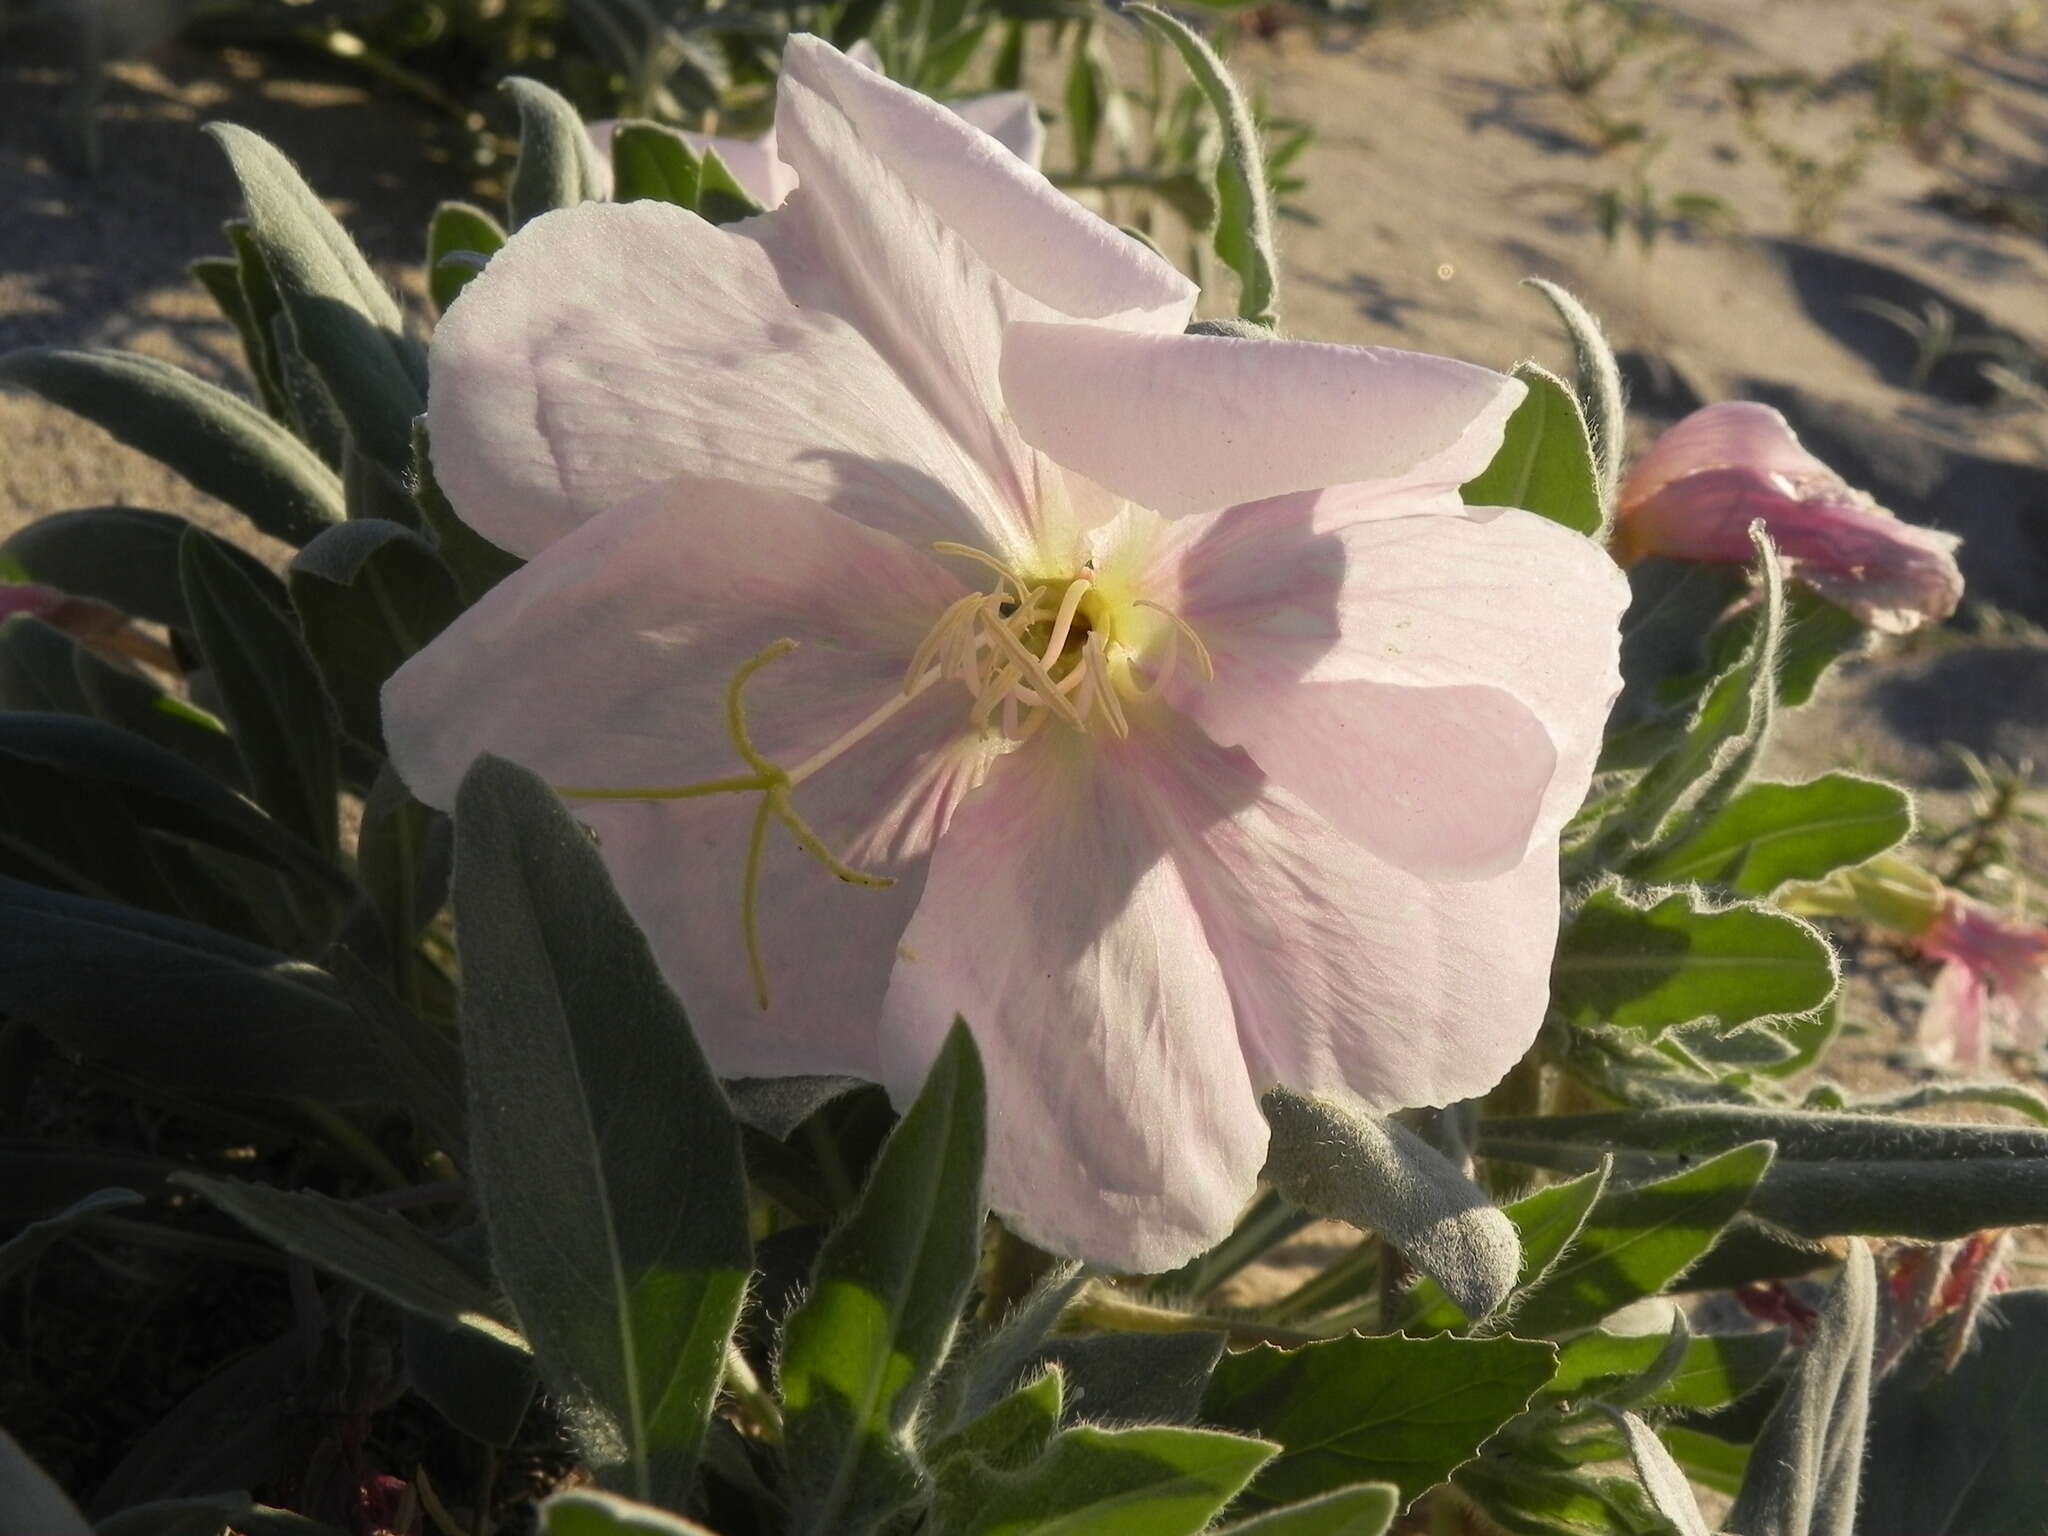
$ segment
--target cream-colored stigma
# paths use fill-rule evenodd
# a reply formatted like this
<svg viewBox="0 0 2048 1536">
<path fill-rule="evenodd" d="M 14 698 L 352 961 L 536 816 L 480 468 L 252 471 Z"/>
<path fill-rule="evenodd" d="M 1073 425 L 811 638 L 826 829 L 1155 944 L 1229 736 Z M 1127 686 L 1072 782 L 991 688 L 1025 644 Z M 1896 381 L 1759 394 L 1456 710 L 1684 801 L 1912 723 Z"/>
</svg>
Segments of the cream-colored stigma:
<svg viewBox="0 0 2048 1536">
<path fill-rule="evenodd" d="M 761 797 L 751 825 L 742 882 L 742 930 L 758 1004 L 765 1011 L 770 1001 L 758 919 L 759 879 L 770 823 L 780 821 L 801 849 L 842 881 L 878 890 L 895 884 L 893 879 L 855 869 L 835 854 L 795 809 L 791 792 L 871 735 L 930 687 L 950 679 L 961 681 L 969 695 L 968 720 L 980 731 L 1001 733 L 1001 751 L 1027 740 L 1053 718 L 1084 733 L 1098 723 L 1118 738 L 1130 734 L 1122 694 L 1147 699 L 1168 685 L 1185 649 L 1205 681 L 1213 677 L 1211 657 L 1199 635 L 1180 616 L 1145 598 L 1112 601 L 1090 570 L 1065 579 L 1027 580 L 987 552 L 954 543 L 934 543 L 934 552 L 972 560 L 997 575 L 994 590 L 967 594 L 946 607 L 913 653 L 900 688 L 849 730 L 792 768 L 785 769 L 759 753 L 748 729 L 743 692 L 754 674 L 798 648 L 794 639 L 778 640 L 740 666 L 726 687 L 726 731 L 748 772 L 687 785 L 626 788 L 555 786 L 564 799 L 641 803 L 757 792 Z M 1123 636 L 1148 631 L 1147 676 L 1139 673 L 1139 653 Z M 1140 610 L 1160 616 L 1164 627 L 1140 619 Z"/>
</svg>

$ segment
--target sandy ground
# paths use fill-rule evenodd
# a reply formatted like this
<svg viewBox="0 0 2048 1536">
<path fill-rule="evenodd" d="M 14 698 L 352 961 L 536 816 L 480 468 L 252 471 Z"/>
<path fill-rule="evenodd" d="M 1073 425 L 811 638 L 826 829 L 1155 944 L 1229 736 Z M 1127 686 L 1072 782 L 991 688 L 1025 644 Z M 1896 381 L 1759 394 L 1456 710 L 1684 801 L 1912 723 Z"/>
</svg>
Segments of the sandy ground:
<svg viewBox="0 0 2048 1536">
<path fill-rule="evenodd" d="M 1849 764 L 1926 788 L 1931 819 L 1960 815 L 1964 782 L 1948 744 L 2013 761 L 2048 762 L 2048 223 L 2023 224 L 2048 210 L 2048 20 L 2021 0 L 1677 0 L 1636 31 L 1607 6 L 1563 0 L 1503 0 L 1451 7 L 1383 0 L 1415 20 L 1244 38 L 1235 57 L 1278 114 L 1315 123 L 1319 135 L 1300 165 L 1309 185 L 1284 225 L 1284 328 L 1298 336 L 1410 346 L 1502 366 L 1528 356 L 1564 368 L 1562 338 L 1521 277 L 1547 275 L 1585 296 L 1626 351 L 1641 431 L 1705 400 L 1749 396 L 1781 405 L 1816 450 L 1902 515 L 1961 533 L 1971 601 L 1960 627 L 1877 664 L 1852 666 L 1783 731 L 1775 767 L 1787 774 Z M 233 340 L 183 267 L 221 248 L 218 221 L 237 212 L 231 178 L 198 124 L 217 117 L 258 127 L 294 156 L 396 286 L 417 297 L 420 232 L 436 199 L 473 190 L 474 151 L 457 125 L 310 59 L 258 58 L 173 44 L 116 67 L 102 114 L 105 171 L 92 181 L 70 173 L 59 113 L 65 75 L 50 62 L 0 39 L 0 341 L 132 347 L 239 385 Z M 32 398 L 0 393 L 0 531 L 62 508 L 112 502 L 163 507 L 243 537 L 241 522 L 156 466 Z M 1809 220 L 1737 105 L 1732 76 L 1768 79 L 1795 69 L 1826 83 L 1816 100 L 1760 86 L 1761 123 L 1783 145 L 1828 161 L 1873 127 L 1864 162 L 1826 221 Z M 1867 68 L 1897 34 L 1907 62 L 1965 97 L 1958 133 L 1875 137 Z M 1740 212 L 1738 230 L 1666 229 L 1646 253 L 1631 234 L 1610 245 L 1597 230 L 1591 201 L 1608 188 L 1671 214 L 1706 196 Z M 1917 373 L 1913 340 L 1869 301 L 1948 319 L 1955 344 Z M 1596 60 L 1618 38 L 1630 45 L 1607 79 L 1577 98 L 1563 86 L 1569 43 Z M 1959 199 L 2007 217 L 2005 223 L 1954 213 Z M 1985 380 L 1986 360 L 2019 382 L 2001 391 Z"/>
</svg>

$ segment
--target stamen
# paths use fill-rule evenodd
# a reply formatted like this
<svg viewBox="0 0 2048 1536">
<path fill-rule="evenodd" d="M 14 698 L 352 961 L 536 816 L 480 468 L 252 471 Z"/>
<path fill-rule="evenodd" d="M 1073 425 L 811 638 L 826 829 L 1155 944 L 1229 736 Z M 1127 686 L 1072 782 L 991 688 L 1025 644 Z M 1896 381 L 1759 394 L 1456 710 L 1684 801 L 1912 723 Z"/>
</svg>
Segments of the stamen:
<svg viewBox="0 0 2048 1536">
<path fill-rule="evenodd" d="M 1134 606 L 1149 609 L 1162 615 L 1174 625 L 1178 634 L 1186 639 L 1194 648 L 1199 669 L 1205 682 L 1213 681 L 1215 675 L 1212 657 L 1207 647 L 1196 630 L 1177 613 L 1150 599 L 1139 598 L 1134 601 Z"/>
<path fill-rule="evenodd" d="M 1096 683 L 1097 698 L 1112 729 L 1119 738 L 1129 737 L 1129 722 L 1108 673 L 1106 651 L 1099 634 L 1091 634 L 1084 649 L 1085 662 Z"/>
<path fill-rule="evenodd" d="M 954 636 L 956 628 L 968 618 L 981 601 L 981 594 L 968 594 L 950 604 L 916 649 L 906 669 L 901 690 L 906 696 L 917 691 L 928 664 L 943 651 Z M 947 670 L 942 659 L 941 676 Z"/>
<path fill-rule="evenodd" d="M 985 626 L 985 632 L 1034 685 L 1043 702 L 1079 728 L 1083 725 L 1082 719 L 1057 689 L 1042 663 L 1026 648 L 1006 624 L 998 622 Z"/>
<path fill-rule="evenodd" d="M 1050 637 L 1042 658 L 1043 663 L 1048 669 L 1061 653 L 1082 599 L 1091 588 L 1092 583 L 1083 577 L 1071 582 L 1064 596 Z"/>
<path fill-rule="evenodd" d="M 937 553 L 967 559 L 990 569 L 1014 587 L 1021 601 L 1026 591 L 1026 584 L 1020 576 L 1006 564 L 981 549 L 951 541 L 936 541 L 926 546 Z"/>
</svg>

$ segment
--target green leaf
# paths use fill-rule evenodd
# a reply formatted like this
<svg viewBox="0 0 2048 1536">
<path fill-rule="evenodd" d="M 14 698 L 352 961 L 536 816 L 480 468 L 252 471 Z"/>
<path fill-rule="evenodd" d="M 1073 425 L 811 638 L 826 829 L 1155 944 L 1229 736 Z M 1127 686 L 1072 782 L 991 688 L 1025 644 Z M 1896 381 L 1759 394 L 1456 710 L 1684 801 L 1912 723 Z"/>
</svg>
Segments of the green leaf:
<svg viewBox="0 0 2048 1536">
<path fill-rule="evenodd" d="M 1151 1427 L 1111 1430 L 1083 1426 L 1059 1434 L 1044 1457 L 1022 1471 L 1007 1474 L 975 1464 L 972 1457 L 957 1458 L 939 1469 L 939 1491 L 934 1507 L 934 1536 L 1195 1536 L 1275 1453 L 1272 1443 L 1207 1430 Z"/>
<path fill-rule="evenodd" d="M 446 201 L 437 206 L 428 226 L 426 269 L 430 295 L 438 312 L 445 312 L 466 285 L 481 271 L 482 264 L 504 246 L 506 233 L 486 211 L 461 201 Z"/>
<path fill-rule="evenodd" d="M 407 1384 L 464 1435 L 483 1444 L 505 1449 L 515 1444 L 539 1383 L 530 1353 L 505 1348 L 488 1335 L 469 1328 L 443 1328 L 415 1313 L 406 1313 L 400 1326 Z"/>
<path fill-rule="evenodd" d="M 1578 402 L 1560 379 L 1531 362 L 1517 366 L 1514 376 L 1525 383 L 1528 393 L 1507 422 L 1502 446 L 1486 470 L 1461 488 L 1461 499 L 1470 506 L 1523 508 L 1576 531 L 1598 537 L 1604 528 L 1601 493 L 1588 430 Z"/>
<path fill-rule="evenodd" d="M 324 972 L 244 941 L 177 919 L 0 878 L 0 1012 L 32 1024 L 70 1051 L 117 1066 L 162 1088 L 221 1095 L 311 1099 L 326 1104 L 387 1102 L 391 1091 L 376 1063 L 365 1060 L 359 1026 Z"/>
<path fill-rule="evenodd" d="M 589 1429 L 585 1454 L 615 1462 L 601 1474 L 663 1504 L 685 1501 L 752 1263 L 738 1128 L 674 998 L 585 833 L 536 775 L 487 757 L 466 774 L 456 802 L 455 914 L 464 963 L 462 1034 L 470 1094 L 470 1168 L 489 1232 L 493 1265 L 553 1390 L 575 1402 Z"/>
<path fill-rule="evenodd" d="M 1744 895 L 1767 896 L 1786 880 L 1816 881 L 1835 870 L 1858 864 L 1896 845 L 1913 830 L 1912 799 L 1896 786 L 1846 773 L 1832 773 L 1801 784 L 1758 783 L 1741 790 L 1709 823 L 1630 871 L 1641 880 L 1672 883 L 1694 881 L 1720 885 Z"/>
<path fill-rule="evenodd" d="M 242 279 L 241 263 L 233 256 L 199 258 L 188 265 L 189 274 L 206 289 L 226 319 L 234 326 L 242 344 L 245 364 L 266 413 L 274 420 L 288 424 L 291 418 L 290 404 L 277 381 L 268 336 L 254 316 Z"/>
<path fill-rule="evenodd" d="M 1063 92 L 1063 100 L 1072 153 L 1073 173 L 1082 178 L 1092 172 L 1097 145 L 1107 110 L 1107 95 L 1114 88 L 1099 53 L 1092 23 L 1083 22 L 1074 43 Z"/>
<path fill-rule="evenodd" d="M 407 337 L 399 307 L 341 227 L 282 154 L 259 135 L 234 125 L 215 123 L 207 128 L 227 155 L 248 207 L 250 239 L 261 254 L 289 322 L 293 345 L 320 378 L 359 449 L 400 478 L 409 464 L 412 419 L 425 408 L 425 350 Z"/>
<path fill-rule="evenodd" d="M 433 1139 L 435 1146 L 460 1165 L 467 1161 L 467 1124 L 465 1080 L 460 1052 L 451 1035 L 415 1015 L 351 952 L 337 945 L 328 952 L 327 963 L 336 985 L 353 1010 L 396 1093 L 410 1109 L 417 1125 Z"/>
<path fill-rule="evenodd" d="M 259 530 L 298 545 L 343 517 L 343 494 L 338 477 L 308 448 L 250 403 L 166 363 L 135 354 L 101 349 L 29 348 L 0 356 L 0 382 L 18 384 L 107 430 L 114 438 L 175 470 L 196 488 L 240 511 Z"/>
<path fill-rule="evenodd" d="M 92 1536 L 91 1528 L 64 1492 L 27 1454 L 5 1429 L 0 1427 L 0 1536 Z"/>
<path fill-rule="evenodd" d="M 1725 1028 L 1805 1014 L 1829 1001 L 1838 982 L 1834 951 L 1809 923 L 1755 903 L 1710 908 L 1694 892 L 1678 891 L 1647 907 L 1635 905 L 1619 890 L 1611 887 L 1593 892 L 1563 929 L 1552 968 L 1553 1006 L 1577 1023 L 1608 1023 L 1655 1037 L 1676 1026 L 1707 1020 Z"/>
<path fill-rule="evenodd" d="M 1507 1206 L 1504 1213 L 1516 1229 L 1522 1250 L 1516 1289 L 1526 1290 L 1544 1275 L 1570 1245 L 1605 1188 L 1608 1174 L 1604 1166 L 1580 1177 L 1547 1187 Z M 1425 1279 L 1409 1293 L 1409 1314 L 1402 1331 L 1434 1333 L 1468 1327 L 1473 1320 L 1447 1298 L 1434 1281 Z"/>
<path fill-rule="evenodd" d="M 106 1212 L 144 1203 L 144 1196 L 132 1190 L 112 1188 L 97 1191 L 78 1200 L 61 1211 L 28 1224 L 0 1245 L 0 1286 L 29 1269 L 51 1246 L 67 1237 L 81 1223 Z"/>
<path fill-rule="evenodd" d="M 991 1468 L 1005 1471 L 1029 1465 L 1046 1452 L 1059 1428 L 1064 1402 L 1063 1375 L 1057 1368 L 1047 1370 L 989 1408 L 963 1428 L 932 1445 L 927 1456 L 928 1465 L 938 1467 L 955 1455 L 966 1455 Z"/>
<path fill-rule="evenodd" d="M 1531 277 L 1523 281 L 1543 296 L 1559 317 L 1573 345 L 1576 368 L 1576 385 L 1598 472 L 1598 492 L 1603 505 L 1611 501 L 1620 482 L 1626 439 L 1625 396 L 1616 359 L 1599 323 L 1577 298 L 1555 283 Z M 1605 533 L 1605 517 L 1597 531 Z"/>
<path fill-rule="evenodd" d="M 1776 700 L 1776 675 L 1785 629 L 1786 600 L 1781 566 L 1767 539 L 1756 533 L 1760 590 L 1743 650 L 1713 679 L 1682 737 L 1653 762 L 1629 794 L 1623 814 L 1601 841 L 1610 852 L 1629 842 L 1657 857 L 1663 845 L 1715 816 L 1753 770 L 1770 732 Z"/>
<path fill-rule="evenodd" d="M 603 168 L 589 134 L 575 108 L 557 92 L 535 80 L 514 75 L 501 85 L 514 99 L 520 118 L 519 153 L 509 192 L 511 227 L 515 230 L 544 213 L 604 198 L 606 190 Z"/>
<path fill-rule="evenodd" d="M 1200 35 L 1172 15 L 1146 4 L 1132 3 L 1122 8 L 1174 47 L 1218 119 L 1223 142 L 1215 172 L 1218 206 L 1214 243 L 1217 254 L 1239 278 L 1238 316 L 1268 329 L 1277 325 L 1279 269 L 1260 134 L 1245 99 L 1219 57 Z"/>
<path fill-rule="evenodd" d="M 1217 1536 L 1384 1536 L 1399 1508 L 1399 1491 L 1388 1483 L 1363 1483 L 1321 1497 L 1285 1507 L 1222 1529 Z"/>
<path fill-rule="evenodd" d="M 271 415 L 284 424 L 299 424 L 299 436 L 329 463 L 333 463 L 319 440 L 304 430 L 294 398 L 292 372 L 306 367 L 290 337 L 289 322 L 262 251 L 255 242 L 246 219 L 228 219 L 222 226 L 233 254 L 237 283 L 249 330 L 243 336 L 246 362 L 259 384 L 259 393 Z"/>
<path fill-rule="evenodd" d="M 361 520 L 328 530 L 299 553 L 289 568 L 289 590 L 308 647 L 349 732 L 358 742 L 382 752 L 381 690 L 390 676 L 460 614 L 463 605 L 453 575 L 425 540 L 392 522 Z"/>
<path fill-rule="evenodd" d="M 310 1191 L 289 1191 L 247 1182 L 216 1179 L 184 1172 L 171 1177 L 279 1247 L 443 1328 L 465 1328 L 523 1354 L 528 1344 L 506 1318 L 490 1286 L 439 1243 L 395 1213 L 340 1200 Z"/>
<path fill-rule="evenodd" d="M 714 148 L 708 145 L 701 157 L 700 181 L 697 210 L 701 217 L 716 226 L 752 217 L 762 212 L 762 207 L 742 185 Z"/>
<path fill-rule="evenodd" d="M 1405 1506 L 1474 1455 L 1483 1442 L 1520 1413 L 1553 1373 L 1556 1356 L 1552 1344 L 1517 1338 L 1464 1339 L 1444 1334 L 1426 1339 L 1348 1336 L 1287 1351 L 1262 1346 L 1221 1360 L 1204 1402 L 1204 1422 L 1279 1441 L 1283 1450 L 1244 1496 L 1248 1512 L 1312 1498 L 1365 1479 L 1395 1483 Z"/>
<path fill-rule="evenodd" d="M 956 1023 L 913 1104 L 892 1132 L 851 1215 L 828 1239 L 817 1260 L 811 1292 L 785 1325 L 779 1372 L 785 1408 L 785 1445 L 793 1532 L 835 1536 L 868 1530 L 918 1496 L 920 1484 L 908 1437 L 928 1386 L 950 1346 L 978 1264 L 983 1216 L 984 1081 L 978 1054 L 966 1026 Z"/>
<path fill-rule="evenodd" d="M 1201 1401 L 1225 1342 L 1223 1333 L 1197 1330 L 1177 1333 L 1107 1333 L 1053 1337 L 1037 1357 L 1046 1364 L 1059 1366 L 1067 1385 L 1069 1418 L 1081 1421 L 1112 1424 L 1193 1424 L 1198 1420 Z"/>
<path fill-rule="evenodd" d="M 675 1514 L 608 1493 L 581 1489 L 556 1495 L 541 1506 L 540 1519 L 545 1536 L 715 1536 L 708 1528 Z"/>
<path fill-rule="evenodd" d="M 1619 1425 L 1632 1463 L 1655 1512 L 1669 1522 L 1676 1536 L 1710 1536 L 1707 1524 L 1683 1471 L 1646 1423 L 1632 1413 L 1608 1409 L 1608 1415 Z"/>
<path fill-rule="evenodd" d="M 414 439 L 412 483 L 423 521 L 433 536 L 436 551 L 455 577 L 466 604 L 473 604 L 500 581 L 522 567 L 523 561 L 484 538 L 460 519 L 433 476 L 428 438 L 423 418 L 417 425 Z"/>
<path fill-rule="evenodd" d="M 1512 1322 L 1518 1333 L 1558 1334 L 1589 1327 L 1630 1302 L 1660 1293 L 1704 1254 L 1747 1202 L 1773 1160 L 1772 1145 L 1760 1142 L 1738 1148 L 1666 1180 L 1605 1192 L 1588 1216 L 1573 1245 L 1518 1305 Z"/>
<path fill-rule="evenodd" d="M 19 565 L 27 578 L 75 595 L 97 599 L 136 617 L 190 633 L 193 626 L 178 577 L 178 546 L 190 523 L 171 514 L 130 507 L 97 507 L 52 514 L 18 529 L 0 545 L 0 556 Z M 223 540 L 220 549 L 280 612 L 288 607 L 284 586 L 266 567 Z"/>
<path fill-rule="evenodd" d="M 1372 1118 L 1337 1103 L 1275 1089 L 1261 1100 L 1271 1131 L 1265 1180 L 1303 1209 L 1384 1235 L 1415 1267 L 1435 1281 L 1467 1318 L 1481 1319 L 1501 1303 L 1515 1285 L 1520 1265 L 1520 1243 L 1514 1224 L 1447 1158 L 1397 1122 Z"/>
<path fill-rule="evenodd" d="M 1738 1490 L 1749 1459 L 1749 1447 L 1680 1425 L 1664 1425 L 1657 1432 L 1674 1458 L 1694 1483 L 1718 1493 L 1733 1496 Z"/>
<path fill-rule="evenodd" d="M 323 1391 L 322 1372 L 309 1361 L 306 1336 L 296 1329 L 215 1370 L 149 1429 L 97 1488 L 87 1510 L 101 1522 L 138 1505 L 190 1496 L 219 1495 L 216 1490 L 264 1485 L 304 1468 L 304 1403 Z"/>
<path fill-rule="evenodd" d="M 244 771 L 258 804 L 329 859 L 338 858 L 338 745 L 332 708 L 317 670 L 298 634 L 236 563 L 219 553 L 218 542 L 192 529 L 180 546 L 180 576 L 200 649 L 218 687 Z"/>
<path fill-rule="evenodd" d="M 1672 1526 L 1654 1511 L 1636 1479 L 1518 1464 L 1505 1454 L 1490 1453 L 1481 1460 L 1459 1470 L 1454 1480 L 1458 1490 L 1480 1508 L 1491 1528 L 1517 1536 L 1672 1536 Z"/>
<path fill-rule="evenodd" d="M 1870 1414 L 1868 1451 L 1863 1462 L 1860 1536 L 2041 1536 L 2048 1531 L 2048 1502 L 2041 1497 L 2043 1450 L 2048 1441 L 2048 1376 L 2040 1367 L 2048 1355 L 2048 1290 L 2028 1289 L 1990 1297 L 1975 1325 L 1976 1343 L 1956 1357 L 1953 1324 L 1923 1332 L 1900 1362 L 1878 1385 Z"/>
<path fill-rule="evenodd" d="M 0 836 L 10 831 L 25 839 L 33 835 L 37 814 L 49 815 L 53 787 L 99 790 L 140 828 L 168 837 L 206 845 L 293 875 L 309 897 L 343 897 L 351 891 L 344 877 L 313 855 L 295 837 L 195 766 L 160 747 L 99 721 L 39 713 L 0 714 L 0 785 L 10 785 L 14 793 L 0 798 Z"/>
<path fill-rule="evenodd" d="M 644 200 L 658 201 L 694 211 L 700 197 L 703 162 L 679 132 L 657 123 L 630 120 L 617 123 L 610 138 L 614 183 L 614 200 L 623 203 Z"/>
<path fill-rule="evenodd" d="M 1867 1248 L 1855 1244 L 1789 1383 L 1758 1435 L 1740 1494 L 1726 1523 L 1746 1536 L 1855 1536 L 1860 1475 L 1872 1379 L 1877 1303 L 1875 1269 Z M 1908 1453 L 1910 1465 L 1919 1465 L 1918 1446 Z M 1913 1536 L 1928 1536 L 1927 1528 L 1916 1528 Z"/>
<path fill-rule="evenodd" d="M 1642 1400 L 1662 1407 L 1700 1409 L 1719 1408 L 1740 1398 L 1762 1382 L 1785 1353 L 1785 1337 L 1780 1331 L 1743 1334 L 1694 1336 L 1687 1342 L 1683 1358 L 1669 1378 Z M 1562 1346 L 1557 1374 L 1545 1389 L 1545 1396 L 1574 1400 L 1626 1393 L 1632 1384 L 1655 1367 L 1667 1341 L 1662 1334 L 1622 1335 L 1597 1330 L 1579 1335 Z"/>
</svg>

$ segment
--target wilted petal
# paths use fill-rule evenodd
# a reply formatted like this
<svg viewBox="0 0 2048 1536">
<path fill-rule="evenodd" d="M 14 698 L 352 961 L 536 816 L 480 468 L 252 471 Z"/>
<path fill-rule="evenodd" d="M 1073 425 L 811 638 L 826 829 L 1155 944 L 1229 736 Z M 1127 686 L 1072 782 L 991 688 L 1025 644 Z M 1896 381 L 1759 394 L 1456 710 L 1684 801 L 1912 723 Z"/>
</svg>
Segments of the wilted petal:
<svg viewBox="0 0 2048 1536">
<path fill-rule="evenodd" d="M 1693 412 L 1662 433 L 1647 451 L 1631 465 L 1619 496 L 1624 507 L 1643 502 L 1671 483 L 1696 473 L 1732 467 L 1793 479 L 1833 475 L 1828 466 L 1803 447 L 1779 410 L 1757 402 L 1733 401 L 1715 403 Z"/>
<path fill-rule="evenodd" d="M 1217 675 L 1209 685 L 1183 684 L 1175 697 L 1218 741 L 1244 746 L 1263 769 L 1363 846 L 1411 872 L 1464 879 L 1513 869 L 1532 845 L 1553 837 L 1582 800 L 1619 681 L 1617 623 L 1628 597 L 1627 583 L 1595 544 L 1529 513 L 1487 510 L 1359 520 L 1360 486 L 1325 495 L 1283 498 L 1171 524 L 1148 577 L 1208 644 Z"/>
<path fill-rule="evenodd" d="M 1418 491 L 1453 489 L 1482 471 L 1499 447 L 1505 423 L 1525 391 L 1517 380 L 1460 362 L 1390 349 L 1200 335 L 1125 334 L 1087 326 L 1018 323 L 1004 339 L 1002 373 L 1004 399 L 1025 438 L 1060 462 L 1140 504 L 1171 515 L 1209 512 L 1269 497 L 1369 481 L 1399 481 Z"/>
<path fill-rule="evenodd" d="M 1094 743 L 1055 725 L 999 764 L 986 785 L 960 807 L 929 866 L 924 899 L 904 935 L 883 1029 L 887 1082 L 900 1102 L 915 1090 L 956 1014 L 968 1020 L 987 1065 L 990 1097 L 988 1193 L 991 1203 L 1020 1234 L 1050 1249 L 1121 1269 L 1155 1273 L 1175 1266 L 1220 1240 L 1252 1194 L 1267 1136 L 1231 1020 L 1231 1002 L 1192 903 L 1186 875 L 1166 853 L 1151 776 L 1159 751 L 1142 742 Z"/>
<path fill-rule="evenodd" d="M 1960 542 L 1955 536 L 1901 522 L 1847 483 L 1801 446 L 1780 412 L 1755 402 L 1725 402 L 1695 412 L 1667 431 L 1631 472 L 1621 491 L 1615 550 L 1624 563 L 1650 556 L 1746 565 L 1753 557 L 1747 529 L 1760 519 L 1792 573 L 1875 629 L 1901 634 L 1954 612 L 1964 585 L 1953 554 Z"/>
</svg>

